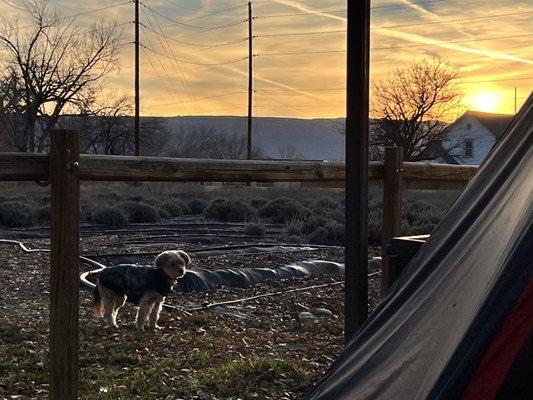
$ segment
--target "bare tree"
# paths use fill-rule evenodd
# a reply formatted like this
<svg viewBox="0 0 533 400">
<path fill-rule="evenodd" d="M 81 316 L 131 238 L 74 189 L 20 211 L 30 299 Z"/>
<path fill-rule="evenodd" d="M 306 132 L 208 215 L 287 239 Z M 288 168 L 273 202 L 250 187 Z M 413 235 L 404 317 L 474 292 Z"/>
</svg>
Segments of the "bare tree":
<svg viewBox="0 0 533 400">
<path fill-rule="evenodd" d="M 133 100 L 131 96 L 125 95 L 106 95 L 102 93 L 97 99 L 93 98 L 87 102 L 73 115 L 64 115 L 58 121 L 58 125 L 63 128 L 80 131 L 82 151 L 87 153 L 104 154 L 116 154 L 125 155 L 132 154 L 134 150 L 134 138 L 133 133 L 134 121 L 132 116 L 133 106 Z M 159 155 L 164 145 L 164 141 L 167 137 L 166 129 L 161 118 L 153 117 L 142 117 L 141 122 L 141 146 L 145 155 Z"/>
<path fill-rule="evenodd" d="M 462 107 L 462 94 L 455 83 L 459 75 L 458 70 L 450 66 L 447 62 L 440 60 L 422 60 L 395 70 L 389 78 L 383 81 L 374 82 L 372 89 L 372 102 L 371 113 L 374 118 L 370 140 L 370 146 L 377 146 L 382 148 L 386 146 L 402 146 L 404 150 L 404 160 L 415 161 L 434 159 L 440 155 L 434 149 L 442 148 L 441 144 L 445 138 L 443 132 L 446 125 L 444 121 L 457 116 Z"/>
<path fill-rule="evenodd" d="M 22 96 L 18 88 L 16 79 L 8 74 L 0 79 L 0 133 L 2 145 L 5 146 L 5 149 L 22 151 L 26 151 L 26 144 L 23 139 L 18 133 L 24 125 L 24 117 L 20 106 L 22 102 Z"/>
<path fill-rule="evenodd" d="M 278 155 L 279 159 L 285 160 L 289 160 L 300 159 L 303 157 L 299 155 L 294 145 L 283 145 L 278 147 Z"/>
<path fill-rule="evenodd" d="M 180 126 L 176 131 L 169 133 L 167 143 L 166 141 L 164 154 L 171 157 L 188 158 L 232 159 L 242 159 L 246 158 L 246 137 L 242 134 L 224 134 L 209 126 L 193 126 Z M 264 154 L 257 148 L 252 148 L 252 159 L 261 159 L 265 158 Z"/>
<path fill-rule="evenodd" d="M 15 80 L 21 99 L 19 106 L 24 117 L 24 123 L 21 141 L 25 151 L 43 151 L 47 145 L 50 131 L 57 122 L 61 114 L 70 106 L 75 107 L 94 94 L 100 80 L 118 67 L 121 33 L 116 23 L 97 23 L 92 25 L 88 31 L 83 25 L 74 25 L 74 19 L 61 17 L 49 8 L 45 0 L 29 0 L 24 7 L 31 22 L 30 27 L 21 28 L 20 20 L 8 21 L 4 20 L 0 41 L 3 51 L 3 61 L 8 76 Z M 38 123 L 43 124 L 38 130 Z"/>
</svg>

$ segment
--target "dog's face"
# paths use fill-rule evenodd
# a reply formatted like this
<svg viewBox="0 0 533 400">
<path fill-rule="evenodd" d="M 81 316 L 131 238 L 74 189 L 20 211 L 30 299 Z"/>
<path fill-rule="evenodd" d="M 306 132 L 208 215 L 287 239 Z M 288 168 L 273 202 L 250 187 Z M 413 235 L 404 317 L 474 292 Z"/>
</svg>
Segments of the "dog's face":
<svg viewBox="0 0 533 400">
<path fill-rule="evenodd" d="M 191 260 L 188 254 L 183 251 L 179 250 L 172 250 L 163 252 L 156 257 L 155 262 L 156 266 L 164 271 L 169 276 L 174 279 L 181 278 L 185 273 L 186 267 L 190 264 Z"/>
</svg>

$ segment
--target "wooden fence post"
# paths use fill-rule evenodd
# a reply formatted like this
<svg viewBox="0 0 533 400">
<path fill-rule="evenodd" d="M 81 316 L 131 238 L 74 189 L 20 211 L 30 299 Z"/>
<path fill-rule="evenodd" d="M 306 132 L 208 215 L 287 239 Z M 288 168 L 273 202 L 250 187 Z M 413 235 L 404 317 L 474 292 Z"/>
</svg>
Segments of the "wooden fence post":
<svg viewBox="0 0 533 400">
<path fill-rule="evenodd" d="M 382 266 L 382 283 L 381 288 L 382 294 L 385 294 L 390 285 L 389 262 L 386 252 L 386 247 L 390 242 L 393 237 L 401 234 L 402 189 L 403 147 L 386 147 L 385 152 L 383 188 L 383 219 L 381 240 Z"/>
<path fill-rule="evenodd" d="M 78 393 L 79 302 L 79 138 L 79 133 L 74 131 L 53 130 L 51 141 L 51 199 L 52 213 L 51 236 L 50 306 L 50 400 L 68 400 L 77 399 Z"/>
</svg>

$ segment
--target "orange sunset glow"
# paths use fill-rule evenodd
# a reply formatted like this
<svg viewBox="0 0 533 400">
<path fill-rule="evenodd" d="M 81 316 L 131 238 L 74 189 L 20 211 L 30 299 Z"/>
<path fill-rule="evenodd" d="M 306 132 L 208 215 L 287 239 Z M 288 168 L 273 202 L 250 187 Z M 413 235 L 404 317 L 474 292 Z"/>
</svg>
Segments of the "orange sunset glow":
<svg viewBox="0 0 533 400">
<path fill-rule="evenodd" d="M 396 68 L 407 62 L 430 57 L 442 58 L 461 71 L 461 77 L 457 83 L 464 94 L 464 108 L 497 113 L 515 113 L 515 87 L 517 107 L 521 105 L 533 87 L 533 32 L 531 28 L 533 5 L 530 1 L 499 2 L 492 0 L 481 2 L 455 0 L 439 1 L 378 0 L 373 2 L 372 16 L 371 67 L 373 81 L 385 78 Z M 142 115 L 247 115 L 248 4 L 240 0 L 142 0 L 141 5 L 141 67 Z M 259 0 L 252 2 L 253 18 L 254 115 L 307 118 L 344 117 L 346 0 Z M 107 93 L 133 93 L 133 4 L 127 1 L 99 0 L 89 2 L 50 0 L 49 5 L 58 7 L 61 16 L 73 16 L 75 23 L 89 24 L 102 19 L 115 20 L 123 30 L 124 37 L 120 58 L 120 70 L 107 78 L 104 88 Z M 22 26 L 24 19 L 13 0 L 0 6 L 4 18 L 19 17 Z"/>
</svg>

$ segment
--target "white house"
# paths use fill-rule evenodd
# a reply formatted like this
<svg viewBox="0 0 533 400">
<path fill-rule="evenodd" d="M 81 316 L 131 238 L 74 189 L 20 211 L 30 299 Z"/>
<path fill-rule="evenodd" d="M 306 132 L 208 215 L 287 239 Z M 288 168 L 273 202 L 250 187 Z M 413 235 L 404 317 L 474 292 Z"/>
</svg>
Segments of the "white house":
<svg viewBox="0 0 533 400">
<path fill-rule="evenodd" d="M 487 113 L 475 111 L 466 111 L 463 115 L 445 129 L 446 139 L 442 143 L 442 147 L 450 153 L 451 157 L 440 161 L 449 163 L 454 161 L 458 164 L 473 165 L 478 165 L 482 163 L 495 143 L 502 134 L 513 118 L 513 115 Z"/>
</svg>

